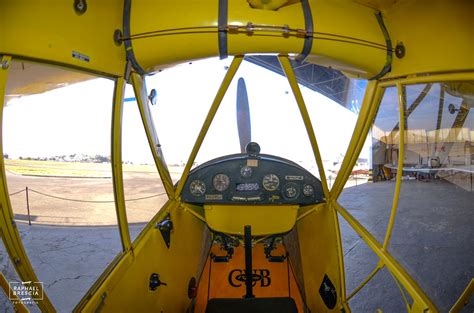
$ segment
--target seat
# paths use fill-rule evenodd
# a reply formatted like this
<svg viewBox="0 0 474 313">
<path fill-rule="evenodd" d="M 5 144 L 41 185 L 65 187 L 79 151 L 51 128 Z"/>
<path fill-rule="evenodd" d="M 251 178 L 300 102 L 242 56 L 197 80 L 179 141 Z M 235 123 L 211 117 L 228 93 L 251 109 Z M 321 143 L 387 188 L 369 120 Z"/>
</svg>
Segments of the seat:
<svg viewBox="0 0 474 313">
<path fill-rule="evenodd" d="M 275 298 L 215 298 L 209 300 L 206 309 L 206 313 L 243 313 L 241 312 L 250 313 L 296 313 L 298 312 L 296 304 L 292 298 L 286 297 L 277 297 Z"/>
</svg>

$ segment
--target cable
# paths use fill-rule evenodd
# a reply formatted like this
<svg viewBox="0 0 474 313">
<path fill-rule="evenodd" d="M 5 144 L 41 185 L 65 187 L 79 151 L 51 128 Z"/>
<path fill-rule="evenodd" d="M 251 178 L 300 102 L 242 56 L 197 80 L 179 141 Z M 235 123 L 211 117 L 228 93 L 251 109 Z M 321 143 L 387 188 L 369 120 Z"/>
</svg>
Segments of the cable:
<svg viewBox="0 0 474 313">
<path fill-rule="evenodd" d="M 168 29 L 152 31 L 134 34 L 129 36 L 124 36 L 119 39 L 123 40 L 134 40 L 153 37 L 167 36 L 172 35 L 192 34 L 219 33 L 218 26 L 200 26 L 198 27 L 188 27 Z M 324 40 L 340 42 L 365 46 L 388 51 L 390 53 L 394 52 L 391 47 L 374 42 L 353 37 L 339 35 L 335 34 L 318 32 L 308 32 L 307 36 L 317 40 Z M 257 34 L 253 33 L 255 30 L 264 31 L 270 31 L 274 28 L 278 29 L 278 26 L 258 25 L 253 25 L 256 27 L 260 27 L 263 29 L 256 29 L 251 31 L 253 36 L 259 36 L 282 37 L 279 35 Z M 234 26 L 235 30 L 230 28 L 234 25 L 228 25 L 228 32 L 240 32 L 245 33 L 248 26 Z M 300 30 L 289 28 L 285 31 L 293 33 L 285 33 L 285 36 L 302 36 L 297 32 Z M 334 37 L 333 38 L 321 37 L 322 36 Z"/>
<path fill-rule="evenodd" d="M 9 196 L 13 196 L 25 191 L 25 189 L 21 189 L 23 190 L 20 190 L 16 192 L 9 194 Z"/>
<path fill-rule="evenodd" d="M 116 201 L 112 200 L 85 200 L 73 199 L 62 197 L 52 195 L 41 192 L 33 189 L 29 189 L 29 191 L 48 197 L 60 200 L 76 202 L 85 203 L 113 203 Z M 133 201 L 137 201 L 151 198 L 160 196 L 166 194 L 164 193 L 159 193 L 161 194 L 157 194 L 140 198 L 126 199 L 125 202 Z"/>
</svg>

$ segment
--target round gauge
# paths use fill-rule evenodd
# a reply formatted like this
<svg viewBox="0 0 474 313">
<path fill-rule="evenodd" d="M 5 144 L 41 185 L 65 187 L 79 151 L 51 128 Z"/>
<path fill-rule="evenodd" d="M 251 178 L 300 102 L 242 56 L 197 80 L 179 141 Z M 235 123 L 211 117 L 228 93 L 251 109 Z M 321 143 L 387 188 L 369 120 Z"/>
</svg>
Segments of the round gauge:
<svg viewBox="0 0 474 313">
<path fill-rule="evenodd" d="M 241 168 L 240 173 L 241 177 L 246 178 L 250 178 L 252 176 L 253 172 L 252 168 L 248 166 L 245 166 Z"/>
<path fill-rule="evenodd" d="M 228 188 L 230 184 L 230 178 L 226 174 L 220 173 L 221 174 L 216 174 L 213 179 L 213 185 L 216 190 L 222 192 L 228 189 Z"/>
<path fill-rule="evenodd" d="M 246 152 L 249 156 L 258 156 L 260 152 L 260 147 L 258 143 L 254 142 L 249 142 L 246 146 L 245 148 Z"/>
<path fill-rule="evenodd" d="M 299 194 L 299 190 L 298 185 L 297 185 L 294 183 L 287 183 L 283 188 L 283 196 L 287 199 L 293 199 L 297 198 Z"/>
<path fill-rule="evenodd" d="M 303 190 L 303 195 L 307 197 L 311 197 L 314 196 L 314 189 L 312 185 L 310 185 L 306 184 L 308 185 L 304 185 Z"/>
<path fill-rule="evenodd" d="M 270 191 L 275 191 L 279 186 L 280 181 L 279 180 L 278 176 L 274 174 L 268 174 L 264 176 L 263 179 L 262 183 L 265 190 Z"/>
<path fill-rule="evenodd" d="M 204 182 L 200 180 L 193 180 L 190 184 L 189 188 L 192 195 L 196 197 L 199 197 L 204 195 L 206 191 L 206 186 Z"/>
</svg>

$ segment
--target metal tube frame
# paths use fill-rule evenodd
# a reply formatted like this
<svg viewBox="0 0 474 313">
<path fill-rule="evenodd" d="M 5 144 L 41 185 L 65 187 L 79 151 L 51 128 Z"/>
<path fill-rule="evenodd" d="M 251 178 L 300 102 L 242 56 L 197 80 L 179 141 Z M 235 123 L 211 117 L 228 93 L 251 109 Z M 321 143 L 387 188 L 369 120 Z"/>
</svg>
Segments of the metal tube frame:
<svg viewBox="0 0 474 313">
<path fill-rule="evenodd" d="M 124 92 L 126 83 L 123 77 L 119 77 L 115 82 L 114 99 L 113 99 L 111 139 L 111 157 L 113 180 L 113 188 L 117 218 L 123 250 L 124 251 L 128 251 L 131 246 L 131 242 L 128 225 L 125 201 L 123 180 L 122 161 L 122 128 L 123 106 Z"/>
<path fill-rule="evenodd" d="M 7 298 L 13 297 L 11 298 L 14 298 L 10 300 L 11 303 L 14 308 L 15 312 L 21 313 L 25 313 L 29 312 L 28 308 L 27 308 L 16 294 L 12 293 L 11 292 L 11 288 L 8 281 L 6 279 L 2 272 L 0 272 L 0 286 L 3 290 Z"/>
<path fill-rule="evenodd" d="M 169 199 L 173 199 L 175 196 L 175 192 L 172 180 L 164 158 L 153 121 L 148 103 L 148 99 L 146 85 L 142 77 L 138 73 L 132 72 L 131 75 L 131 79 L 137 103 L 150 147 L 155 163 L 157 169 L 166 192 Z"/>
<path fill-rule="evenodd" d="M 231 82 L 244 58 L 243 54 L 242 55 L 235 56 L 220 86 L 213 102 L 194 145 L 176 189 L 175 194 L 177 200 L 180 196 L 194 161 L 210 126 Z"/>
<path fill-rule="evenodd" d="M 284 71 L 296 100 L 310 141 L 320 176 L 324 195 L 327 200 L 330 201 L 331 195 L 327 182 L 320 152 L 310 117 L 308 112 L 293 69 L 287 55 L 280 55 L 278 58 L 283 70 Z M 336 211 L 332 209 L 332 212 L 335 223 L 337 250 L 339 264 L 340 286 L 339 294 L 341 295 L 342 304 L 345 309 L 349 309 L 346 302 L 346 294 L 345 277 L 342 244 L 338 219 Z M 313 211 L 311 210 L 297 219 L 299 220 Z"/>
<path fill-rule="evenodd" d="M 423 310 L 428 309 L 436 313 L 437 309 L 417 284 L 391 255 L 387 250 L 395 219 L 400 190 L 404 151 L 404 100 L 403 89 L 404 85 L 450 81 L 474 81 L 474 72 L 463 72 L 461 73 L 449 73 L 427 76 L 411 77 L 379 82 L 369 82 L 361 111 L 350 144 L 333 188 L 331 192 L 333 200 L 331 204 L 335 209 L 349 224 L 377 255 L 380 260 L 373 272 L 355 289 L 347 299 L 348 301 L 370 281 L 380 269 L 386 266 L 401 292 L 409 311 Z M 336 202 L 348 177 L 362 148 L 363 144 L 362 138 L 365 139 L 372 124 L 379 106 L 381 97 L 385 88 L 397 86 L 399 103 L 400 139 L 399 158 L 397 168 L 397 178 L 391 212 L 383 245 L 380 245 L 378 241 L 346 210 Z M 411 309 L 407 300 L 402 287 L 408 292 L 414 301 Z"/>
<path fill-rule="evenodd" d="M 392 231 L 395 220 L 398 203 L 400 192 L 401 185 L 401 181 L 403 174 L 404 151 L 405 139 L 405 107 L 406 109 L 405 100 L 404 89 L 400 83 L 397 83 L 397 88 L 399 111 L 399 148 L 397 170 L 396 181 L 390 216 L 389 221 L 387 228 L 385 237 L 382 248 L 386 250 L 388 246 Z"/>
<path fill-rule="evenodd" d="M 300 89 L 295 75 L 290 62 L 287 55 L 281 55 L 277 57 L 287 78 L 289 83 L 298 105 L 299 110 L 305 126 L 312 148 L 315 159 L 317 164 L 324 195 L 327 200 L 330 199 L 330 195 L 329 190 L 327 183 L 323 165 L 320 152 L 312 124 L 311 119 L 308 112 Z"/>
</svg>

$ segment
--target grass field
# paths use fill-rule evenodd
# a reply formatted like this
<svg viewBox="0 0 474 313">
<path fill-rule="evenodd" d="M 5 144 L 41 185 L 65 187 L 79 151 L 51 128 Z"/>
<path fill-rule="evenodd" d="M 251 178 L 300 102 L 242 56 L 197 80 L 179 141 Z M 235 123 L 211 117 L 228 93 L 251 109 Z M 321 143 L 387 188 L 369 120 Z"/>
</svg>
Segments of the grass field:
<svg viewBox="0 0 474 313">
<path fill-rule="evenodd" d="M 111 167 L 111 163 L 98 163 L 76 162 L 43 161 L 33 160 L 5 160 L 5 164 L 6 170 L 17 175 L 30 176 L 69 177 L 108 178 L 112 177 Z M 124 173 L 156 173 L 157 171 L 155 165 L 145 164 L 123 164 L 123 169 Z M 169 167 L 170 173 L 182 173 L 182 168 L 180 167 Z"/>
</svg>

